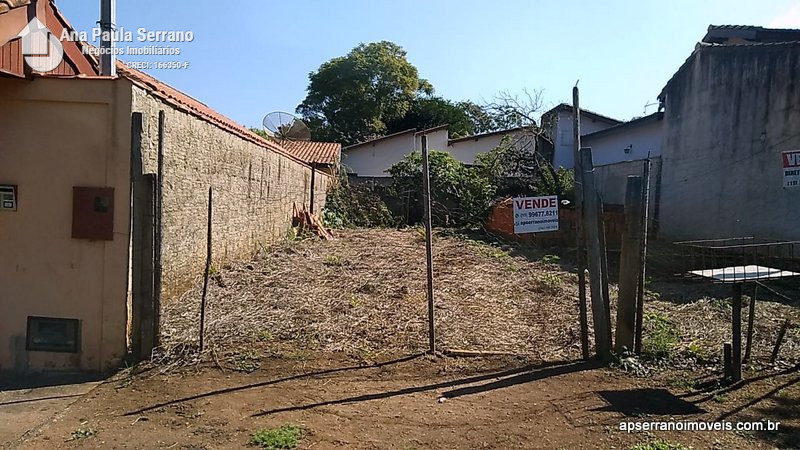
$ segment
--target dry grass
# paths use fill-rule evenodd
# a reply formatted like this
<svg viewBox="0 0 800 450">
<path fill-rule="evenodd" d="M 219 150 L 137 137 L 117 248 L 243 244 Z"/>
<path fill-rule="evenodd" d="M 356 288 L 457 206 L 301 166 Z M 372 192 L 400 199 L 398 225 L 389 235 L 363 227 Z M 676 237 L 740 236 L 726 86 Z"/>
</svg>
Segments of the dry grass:
<svg viewBox="0 0 800 450">
<path fill-rule="evenodd" d="M 210 283 L 206 324 L 206 342 L 210 357 L 220 357 L 243 369 L 256 368 L 260 351 L 300 358 L 307 352 L 341 352 L 370 361 L 383 355 L 424 351 L 427 347 L 425 260 L 423 233 L 418 229 L 396 230 L 338 230 L 334 241 L 309 240 L 282 243 L 248 262 L 240 263 L 215 272 Z M 523 354 L 542 361 L 580 358 L 576 276 L 556 264 L 546 264 L 483 242 L 438 234 L 434 243 L 435 304 L 437 343 L 440 348 L 502 351 Z M 650 298 L 646 311 L 664 314 L 675 324 L 680 336 L 675 349 L 680 353 L 704 353 L 705 359 L 715 360 L 723 342 L 729 340 L 730 308 L 722 301 L 696 293 L 679 283 L 661 283 L 662 299 Z M 198 281 L 192 290 L 166 304 L 163 313 L 163 362 L 195 359 L 202 281 Z M 784 316 L 800 323 L 800 315 L 795 307 L 767 301 L 758 302 L 755 357 L 767 357 Z M 789 332 L 781 355 L 796 362 L 800 351 L 797 329 Z M 667 300 L 678 294 L 696 299 L 679 303 Z"/>
</svg>

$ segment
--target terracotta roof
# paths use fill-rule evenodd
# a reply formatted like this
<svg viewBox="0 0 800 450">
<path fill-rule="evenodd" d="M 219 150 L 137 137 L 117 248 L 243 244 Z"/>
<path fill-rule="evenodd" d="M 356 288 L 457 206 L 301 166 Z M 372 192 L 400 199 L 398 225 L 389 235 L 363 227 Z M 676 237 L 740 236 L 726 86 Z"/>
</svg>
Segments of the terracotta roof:
<svg viewBox="0 0 800 450">
<path fill-rule="evenodd" d="M 340 159 L 342 146 L 338 143 L 328 142 L 300 141 L 286 141 L 281 143 L 281 146 L 288 151 L 293 154 L 298 158 L 309 164 L 319 164 L 336 165 Z"/>
<path fill-rule="evenodd" d="M 18 7 L 27 5 L 31 3 L 31 0 L 0 0 L 0 14 L 4 13 L 10 10 Z"/>
</svg>

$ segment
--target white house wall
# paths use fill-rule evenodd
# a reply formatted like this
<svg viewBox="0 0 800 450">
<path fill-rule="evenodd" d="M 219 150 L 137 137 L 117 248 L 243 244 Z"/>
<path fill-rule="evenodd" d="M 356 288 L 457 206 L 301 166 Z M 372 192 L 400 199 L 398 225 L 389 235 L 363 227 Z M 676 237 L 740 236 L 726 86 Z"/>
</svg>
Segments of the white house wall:
<svg viewBox="0 0 800 450">
<path fill-rule="evenodd" d="M 343 150 L 342 155 L 342 164 L 346 167 L 347 172 L 362 177 L 388 177 L 386 170 L 394 164 L 402 160 L 404 156 L 415 149 L 415 138 L 413 133 L 409 133 L 387 138 L 374 142 Z"/>
<path fill-rule="evenodd" d="M 636 126 L 626 126 L 617 131 L 607 132 L 595 137 L 589 136 L 583 136 L 580 144 L 584 147 L 592 147 L 594 165 L 606 165 L 626 161 L 644 160 L 649 156 L 654 157 L 661 155 L 661 144 L 663 136 L 663 120 L 655 120 Z M 630 152 L 626 153 L 624 149 L 630 145 Z"/>
<path fill-rule="evenodd" d="M 554 167 L 564 167 L 570 169 L 574 167 L 574 158 L 573 117 L 571 111 L 558 111 L 558 118 L 552 134 L 554 143 Z M 581 115 L 581 134 L 588 134 L 608 128 L 614 125 L 607 122 L 594 119 L 587 115 Z"/>
</svg>

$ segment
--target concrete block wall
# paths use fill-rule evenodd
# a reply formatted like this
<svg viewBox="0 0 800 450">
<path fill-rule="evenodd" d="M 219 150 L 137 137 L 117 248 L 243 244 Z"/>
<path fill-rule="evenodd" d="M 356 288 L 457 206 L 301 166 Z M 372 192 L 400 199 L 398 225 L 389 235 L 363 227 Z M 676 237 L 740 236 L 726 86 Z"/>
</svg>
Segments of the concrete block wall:
<svg viewBox="0 0 800 450">
<path fill-rule="evenodd" d="M 202 119 L 177 109 L 134 85 L 133 92 L 133 111 L 143 113 L 143 129 L 142 150 L 144 172 L 157 173 L 158 135 L 158 112 L 165 110 L 163 236 L 163 284 L 166 297 L 182 292 L 191 281 L 202 275 L 205 264 L 208 188 L 214 187 L 213 249 L 214 263 L 218 267 L 228 261 L 249 258 L 260 248 L 284 237 L 290 227 L 294 205 L 309 205 L 311 168 L 276 151 L 259 146 Z M 325 193 L 330 182 L 328 175 L 317 172 L 315 183 L 315 210 L 321 210 L 324 205 Z"/>
</svg>

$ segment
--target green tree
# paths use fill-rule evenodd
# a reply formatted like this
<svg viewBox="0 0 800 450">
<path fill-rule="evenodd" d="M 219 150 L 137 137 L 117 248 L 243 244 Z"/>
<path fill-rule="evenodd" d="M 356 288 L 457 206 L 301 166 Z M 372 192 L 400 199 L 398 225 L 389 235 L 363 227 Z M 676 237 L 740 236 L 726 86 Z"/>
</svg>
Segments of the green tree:
<svg viewBox="0 0 800 450">
<path fill-rule="evenodd" d="M 475 133 L 472 120 L 460 103 L 455 103 L 440 97 L 422 97 L 414 100 L 410 109 L 402 118 L 389 122 L 387 132 L 392 133 L 412 129 L 422 130 L 442 125 L 449 125 L 448 129 L 451 137 L 461 137 Z"/>
<path fill-rule="evenodd" d="M 332 140 L 348 145 L 387 133 L 387 123 L 401 119 L 411 108 L 414 101 L 420 96 L 432 95 L 433 89 L 429 82 L 420 78 L 417 70 L 406 58 L 405 49 L 391 42 L 383 41 L 377 43 L 361 44 L 349 52 L 346 56 L 334 58 L 322 64 L 319 69 L 309 75 L 308 94 L 296 111 L 304 116 L 312 131 L 312 137 L 316 140 Z"/>
</svg>

